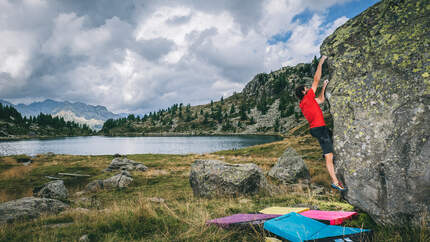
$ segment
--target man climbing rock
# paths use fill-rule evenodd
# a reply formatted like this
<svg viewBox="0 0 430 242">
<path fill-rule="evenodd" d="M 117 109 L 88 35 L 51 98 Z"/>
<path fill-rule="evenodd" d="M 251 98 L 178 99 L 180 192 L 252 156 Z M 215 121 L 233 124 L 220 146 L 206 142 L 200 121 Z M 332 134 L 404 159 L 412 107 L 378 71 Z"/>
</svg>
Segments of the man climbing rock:
<svg viewBox="0 0 430 242">
<path fill-rule="evenodd" d="M 303 114 L 309 123 L 310 127 L 310 132 L 313 137 L 317 138 L 322 149 L 326 162 L 327 169 L 333 182 L 332 187 L 341 191 L 346 190 L 337 178 L 334 171 L 333 158 L 333 143 L 325 123 L 322 111 L 319 105 L 325 101 L 324 93 L 329 80 L 325 80 L 321 92 L 317 98 L 315 95 L 322 73 L 322 66 L 327 57 L 322 55 L 318 65 L 311 88 L 302 85 L 296 88 L 296 95 L 300 101 L 300 107 Z"/>
</svg>

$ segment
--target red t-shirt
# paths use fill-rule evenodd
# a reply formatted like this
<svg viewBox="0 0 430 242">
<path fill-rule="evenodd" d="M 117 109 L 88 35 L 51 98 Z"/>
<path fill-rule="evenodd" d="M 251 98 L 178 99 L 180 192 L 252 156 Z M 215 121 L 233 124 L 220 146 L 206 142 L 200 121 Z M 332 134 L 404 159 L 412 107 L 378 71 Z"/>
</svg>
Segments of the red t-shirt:
<svg viewBox="0 0 430 242">
<path fill-rule="evenodd" d="M 319 105 L 316 101 L 315 98 L 315 94 L 313 90 L 314 89 L 310 89 L 305 95 L 301 101 L 300 103 L 300 107 L 302 111 L 303 114 L 309 123 L 311 128 L 319 127 L 324 126 L 326 125 L 324 119 L 322 111 Z"/>
</svg>

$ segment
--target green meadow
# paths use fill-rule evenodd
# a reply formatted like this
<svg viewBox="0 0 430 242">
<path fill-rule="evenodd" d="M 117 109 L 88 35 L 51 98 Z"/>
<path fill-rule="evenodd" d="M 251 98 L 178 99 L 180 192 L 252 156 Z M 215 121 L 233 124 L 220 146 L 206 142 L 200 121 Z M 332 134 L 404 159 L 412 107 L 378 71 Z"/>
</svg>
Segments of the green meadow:
<svg viewBox="0 0 430 242">
<path fill-rule="evenodd" d="M 68 190 L 71 208 L 57 215 L 45 215 L 35 220 L 18 221 L 10 224 L 0 225 L 0 241 L 78 241 L 83 235 L 87 235 L 90 241 L 263 241 L 268 234 L 261 227 L 235 228 L 228 230 L 204 224 L 207 220 L 239 213 L 254 213 L 269 206 L 308 206 L 319 209 L 352 211 L 356 209 L 344 200 L 340 194 L 329 188 L 330 181 L 317 142 L 309 135 L 285 137 L 282 141 L 250 147 L 238 150 L 230 150 L 201 155 L 159 155 L 147 154 L 127 155 L 129 159 L 144 163 L 149 169 L 144 172 L 132 172 L 134 181 L 128 188 L 83 194 L 78 194 L 91 180 L 107 178 L 117 173 L 104 171 L 114 157 L 107 156 L 37 155 L 30 166 L 24 166 L 17 161 L 27 158 L 23 156 L 0 157 L 0 203 L 32 195 L 33 188 L 49 181 L 45 176 L 55 176 L 60 172 L 87 174 L 91 177 L 67 177 L 63 179 Z M 190 166 L 195 159 L 216 159 L 231 163 L 255 163 L 265 171 L 269 170 L 288 145 L 295 148 L 303 157 L 311 173 L 311 183 L 324 187 L 324 191 L 318 194 L 309 186 L 289 186 L 277 185 L 278 191 L 271 196 L 261 194 L 224 198 L 207 199 L 194 197 L 189 182 Z M 406 228 L 384 227 L 376 225 L 367 214 L 359 211 L 359 215 L 345 225 L 373 229 L 375 241 L 430 241 L 430 232 L 423 228 Z"/>
</svg>

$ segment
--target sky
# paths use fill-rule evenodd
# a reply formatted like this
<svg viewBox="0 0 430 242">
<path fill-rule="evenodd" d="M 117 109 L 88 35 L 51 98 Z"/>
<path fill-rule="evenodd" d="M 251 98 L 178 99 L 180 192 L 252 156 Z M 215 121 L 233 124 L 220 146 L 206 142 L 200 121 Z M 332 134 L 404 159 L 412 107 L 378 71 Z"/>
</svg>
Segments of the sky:
<svg viewBox="0 0 430 242">
<path fill-rule="evenodd" d="M 373 0 L 196 0 L 31 0 L 0 0 L 0 98 L 16 104 L 51 99 L 62 101 L 83 102 L 88 104 L 105 106 L 113 112 L 144 113 L 168 107 L 176 103 L 196 105 L 205 104 L 240 91 L 256 74 L 311 61 L 314 56 L 320 57 L 319 47 L 323 40 L 346 21 L 379 1 Z"/>
</svg>

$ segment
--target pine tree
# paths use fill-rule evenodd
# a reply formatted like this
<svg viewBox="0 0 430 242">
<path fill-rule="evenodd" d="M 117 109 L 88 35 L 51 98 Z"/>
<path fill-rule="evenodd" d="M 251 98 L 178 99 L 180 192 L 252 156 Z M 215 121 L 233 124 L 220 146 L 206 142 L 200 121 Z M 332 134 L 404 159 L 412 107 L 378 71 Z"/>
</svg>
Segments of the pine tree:
<svg viewBox="0 0 430 242">
<path fill-rule="evenodd" d="M 206 113 L 205 111 L 204 116 L 203 124 L 207 124 L 208 122 L 209 115 L 207 111 Z"/>
<path fill-rule="evenodd" d="M 217 109 L 215 113 L 215 119 L 219 122 L 217 123 L 222 123 L 223 118 L 222 113 L 222 109 L 221 105 L 217 105 Z"/>
<path fill-rule="evenodd" d="M 268 110 L 268 106 L 267 97 L 265 92 L 264 91 L 260 98 L 259 102 L 257 104 L 257 110 L 259 110 L 262 114 L 266 114 Z"/>
<path fill-rule="evenodd" d="M 242 103 L 240 107 L 239 113 L 241 121 L 242 120 L 247 120 L 248 118 L 246 112 L 247 108 L 245 103 Z"/>
<path fill-rule="evenodd" d="M 273 127 L 275 132 L 279 132 L 280 125 L 280 121 L 279 118 L 276 118 L 275 121 L 275 123 Z"/>
<path fill-rule="evenodd" d="M 235 110 L 235 106 L 233 103 L 230 109 L 230 114 L 234 114 L 236 111 Z"/>
<path fill-rule="evenodd" d="M 239 120 L 237 123 L 237 127 L 240 128 L 242 128 L 242 124 Z"/>
<path fill-rule="evenodd" d="M 190 113 L 191 111 L 191 107 L 189 103 L 186 107 L 185 113 L 186 111 L 186 113 Z"/>
</svg>

